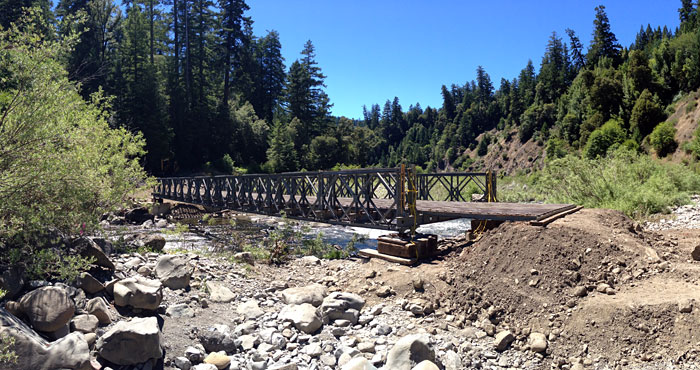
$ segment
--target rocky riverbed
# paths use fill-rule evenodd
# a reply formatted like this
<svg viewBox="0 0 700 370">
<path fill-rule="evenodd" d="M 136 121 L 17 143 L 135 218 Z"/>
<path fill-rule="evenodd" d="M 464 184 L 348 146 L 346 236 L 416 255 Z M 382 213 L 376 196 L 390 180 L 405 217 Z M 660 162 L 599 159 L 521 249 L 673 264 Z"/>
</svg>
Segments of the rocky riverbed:
<svg viewBox="0 0 700 370">
<path fill-rule="evenodd" d="M 685 342 L 700 336 L 690 323 L 700 315 L 694 304 L 700 297 L 691 286 L 700 279 L 693 271 L 687 242 L 644 230 L 618 213 L 593 209 L 557 221 L 545 230 L 522 224 L 505 225 L 487 233 L 482 241 L 467 247 L 462 238 L 442 243 L 443 255 L 412 268 L 383 261 L 357 258 L 326 260 L 311 256 L 291 258 L 281 265 L 267 265 L 246 252 L 215 253 L 222 247 L 211 243 L 236 243 L 236 239 L 211 237 L 209 228 L 172 233 L 177 227 L 170 220 L 144 215 L 105 220 L 106 235 L 69 241 L 74 252 L 95 258 L 95 265 L 71 284 L 43 281 L 28 281 L 10 268 L 1 275 L 0 286 L 9 291 L 0 310 L 0 337 L 15 339 L 11 347 L 19 357 L 16 364 L 0 363 L 0 369 L 200 369 L 451 369 L 628 368 L 685 368 L 699 357 Z M 567 261 L 573 251 L 582 255 Z"/>
</svg>

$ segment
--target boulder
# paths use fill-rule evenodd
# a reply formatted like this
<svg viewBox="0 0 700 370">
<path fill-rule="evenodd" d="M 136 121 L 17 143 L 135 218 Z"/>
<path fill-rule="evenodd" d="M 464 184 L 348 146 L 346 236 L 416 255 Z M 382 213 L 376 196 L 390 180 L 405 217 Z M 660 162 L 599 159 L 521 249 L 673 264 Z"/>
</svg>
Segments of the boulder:
<svg viewBox="0 0 700 370">
<path fill-rule="evenodd" d="M 449 349 L 442 358 L 442 362 L 444 366 L 445 370 L 460 370 L 464 368 L 460 357 L 457 353 Z"/>
<path fill-rule="evenodd" d="M 81 369 L 89 368 L 90 360 L 89 346 L 83 334 L 78 332 L 70 333 L 64 337 L 50 343 L 45 340 L 15 316 L 0 308 L 0 337 L 9 337 L 14 339 L 14 345 L 12 349 L 17 356 L 18 362 L 10 368 L 15 369 L 50 370 L 57 369 Z M 4 364 L 0 364 L 0 368 L 5 369 Z"/>
<path fill-rule="evenodd" d="M 534 332 L 529 335 L 528 339 L 528 343 L 532 351 L 537 353 L 541 353 L 546 351 L 548 345 L 546 336 L 541 333 Z"/>
<path fill-rule="evenodd" d="M 222 370 L 226 368 L 230 365 L 231 361 L 229 356 L 225 352 L 222 351 L 218 352 L 213 352 L 206 356 L 203 363 L 211 364 L 215 366 L 218 370 Z"/>
<path fill-rule="evenodd" d="M 129 222 L 133 224 L 142 224 L 149 220 L 153 220 L 154 216 L 150 214 L 149 210 L 145 207 L 139 207 L 127 211 L 124 215 L 124 218 Z"/>
<path fill-rule="evenodd" d="M 243 262 L 252 265 L 254 265 L 255 261 L 255 259 L 251 252 L 238 252 L 240 253 L 235 253 L 233 257 L 234 257 L 235 260 Z"/>
<path fill-rule="evenodd" d="M 0 289 L 5 291 L 6 295 L 2 298 L 12 299 L 16 298 L 23 289 L 25 284 L 25 280 L 24 275 L 22 270 L 16 267 L 9 267 L 3 271 L 0 275 Z"/>
<path fill-rule="evenodd" d="M 154 271 L 156 276 L 161 282 L 165 286 L 171 289 L 183 289 L 189 286 L 190 282 L 190 279 L 193 269 L 185 258 L 172 255 L 162 255 L 157 260 Z"/>
<path fill-rule="evenodd" d="M 94 294 L 104 290 L 104 285 L 87 272 L 82 272 L 77 279 L 77 285 L 87 293 L 90 294 Z"/>
<path fill-rule="evenodd" d="M 495 347 L 497 351 L 503 351 L 508 348 L 515 338 L 511 332 L 506 330 L 507 331 L 502 331 L 496 334 L 493 342 Z"/>
<path fill-rule="evenodd" d="M 191 318 L 195 316 L 194 312 L 186 303 L 180 303 L 182 304 L 177 304 L 169 306 L 166 310 L 166 315 L 173 318 L 180 318 L 184 317 Z"/>
<path fill-rule="evenodd" d="M 112 322 L 112 318 L 111 314 L 107 305 L 103 299 L 99 297 L 95 297 L 87 302 L 86 307 L 86 311 L 90 314 L 96 316 L 100 324 L 108 325 Z"/>
<path fill-rule="evenodd" d="M 208 281 L 205 283 L 210 295 L 210 299 L 215 302 L 227 303 L 233 301 L 237 297 L 231 290 L 224 286 L 220 282 Z"/>
<path fill-rule="evenodd" d="M 53 332 L 58 330 L 69 323 L 75 311 L 75 305 L 69 294 L 65 289 L 53 286 L 46 286 L 35 290 L 21 297 L 19 301 L 19 311 L 26 315 L 34 329 L 43 332 Z"/>
<path fill-rule="evenodd" d="M 142 363 L 152 359 L 158 359 L 162 357 L 161 339 L 161 335 L 157 319 L 154 317 L 147 317 L 145 318 L 134 318 L 129 321 L 121 321 L 116 324 L 108 331 L 98 339 L 96 346 L 99 356 L 116 365 L 133 365 Z"/>
<path fill-rule="evenodd" d="M 96 265 L 108 268 L 110 270 L 114 270 L 115 266 L 102 249 L 95 241 L 89 238 L 84 237 L 76 240 L 73 244 L 77 251 L 82 257 L 91 257 L 95 259 L 95 263 Z"/>
<path fill-rule="evenodd" d="M 328 323 L 338 319 L 350 321 L 353 325 L 358 322 L 360 310 L 361 310 L 365 303 L 364 299 L 355 294 L 342 292 L 335 292 L 324 299 L 320 307 L 322 318 L 324 323 Z"/>
<path fill-rule="evenodd" d="M 96 316 L 89 314 L 84 314 L 82 315 L 78 315 L 73 318 L 70 323 L 70 331 L 73 332 L 77 331 L 86 334 L 95 332 L 98 326 L 99 322 L 98 318 Z"/>
<path fill-rule="evenodd" d="M 691 253 L 691 255 L 692 259 L 696 261 L 700 261 L 700 245 L 699 245 L 695 247 Z"/>
<path fill-rule="evenodd" d="M 317 307 L 322 304 L 323 301 L 327 294 L 327 290 L 325 286 L 320 284 L 314 284 L 302 287 L 296 287 L 284 289 L 282 292 L 282 299 L 287 304 L 300 305 L 304 303 L 307 303 Z"/>
<path fill-rule="evenodd" d="M 236 346 L 230 332 L 230 328 L 225 325 L 216 325 L 198 333 L 199 341 L 207 352 L 218 352 L 223 351 L 227 353 L 236 353 Z"/>
<path fill-rule="evenodd" d="M 310 334 L 318 330 L 322 325 L 322 321 L 316 308 L 312 305 L 308 303 L 303 303 L 299 305 L 288 305 L 282 308 L 278 318 L 283 321 L 291 321 L 297 329 L 305 333 Z"/>
<path fill-rule="evenodd" d="M 427 360 L 424 360 L 411 369 L 412 370 L 440 370 L 438 366 L 432 362 Z"/>
<path fill-rule="evenodd" d="M 107 240 L 108 239 L 102 238 L 92 237 L 91 240 L 103 251 L 105 255 L 109 256 L 114 251 L 114 247 L 111 241 Z"/>
<path fill-rule="evenodd" d="M 157 252 L 161 252 L 165 246 L 166 242 L 165 238 L 161 235 L 153 234 L 140 234 L 135 242 L 138 247 L 145 247 L 153 251 Z"/>
<path fill-rule="evenodd" d="M 424 334 L 413 334 L 401 338 L 392 348 L 388 353 L 385 368 L 395 370 L 410 370 L 416 365 L 426 360 L 435 362 L 435 354 L 430 344 L 430 339 L 428 335 Z"/>
<path fill-rule="evenodd" d="M 130 306 L 134 308 L 153 310 L 157 309 L 162 300 L 162 284 L 157 280 L 149 279 L 139 276 L 128 278 L 117 282 L 114 286 L 114 301 L 117 306 Z"/>
<path fill-rule="evenodd" d="M 341 370 L 376 370 L 376 367 L 369 362 L 366 358 L 362 357 L 356 357 L 351 360 L 341 367 Z"/>
<path fill-rule="evenodd" d="M 251 300 L 246 302 L 245 302 L 238 305 L 236 311 L 237 313 L 247 319 L 256 319 L 264 314 L 264 312 L 259 306 L 256 300 Z"/>
</svg>

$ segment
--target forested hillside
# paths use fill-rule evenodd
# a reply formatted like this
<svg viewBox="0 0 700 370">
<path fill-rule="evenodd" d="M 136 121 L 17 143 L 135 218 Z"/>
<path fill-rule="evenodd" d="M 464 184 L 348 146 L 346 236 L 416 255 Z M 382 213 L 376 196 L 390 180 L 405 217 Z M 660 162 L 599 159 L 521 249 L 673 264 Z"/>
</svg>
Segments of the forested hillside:
<svg viewBox="0 0 700 370">
<path fill-rule="evenodd" d="M 23 15 L 23 7 L 39 7 L 41 37 L 48 40 L 65 38 L 76 32 L 81 34 L 71 53 L 63 62 L 71 79 L 81 84 L 81 93 L 86 99 L 99 90 L 112 98 L 110 124 L 143 133 L 146 142 L 145 167 L 155 175 L 203 171 L 280 171 L 328 169 L 337 166 L 392 166 L 407 162 L 428 169 L 465 169 L 497 165 L 511 171 L 536 163 L 544 154 L 551 159 L 576 150 L 588 157 L 604 156 L 610 147 L 619 145 L 664 156 L 676 150 L 674 121 L 665 121 L 673 112 L 673 102 L 700 88 L 700 22 L 697 5 L 691 0 L 682 0 L 678 11 L 681 22 L 679 29 L 641 27 L 634 44 L 622 47 L 616 39 L 603 6 L 596 7 L 590 46 L 583 46 L 573 29 L 563 36 L 553 32 L 545 46 L 542 58 L 530 61 L 514 79 L 493 82 L 483 66 L 477 67 L 474 81 L 441 87 L 442 107 L 409 106 L 406 110 L 396 98 L 364 108 L 364 120 L 331 116 L 332 101 L 324 90 L 324 75 L 311 40 L 301 46 L 298 60 L 285 61 L 281 54 L 280 35 L 274 31 L 255 36 L 245 0 L 178 0 L 166 1 L 60 0 L 53 10 L 47 0 L 0 0 L 0 25 L 6 29 Z M 518 157 L 506 148 L 521 145 L 531 151 Z M 700 146 L 690 143 L 683 146 L 689 153 Z"/>
</svg>

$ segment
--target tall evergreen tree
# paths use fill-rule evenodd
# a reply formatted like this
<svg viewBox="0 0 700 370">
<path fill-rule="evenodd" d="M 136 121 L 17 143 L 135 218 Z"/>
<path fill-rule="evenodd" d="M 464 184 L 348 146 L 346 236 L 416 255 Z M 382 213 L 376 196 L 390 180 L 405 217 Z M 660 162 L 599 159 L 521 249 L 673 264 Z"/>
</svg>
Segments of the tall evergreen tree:
<svg viewBox="0 0 700 370">
<path fill-rule="evenodd" d="M 605 6 L 601 5 L 595 8 L 596 14 L 594 22 L 594 29 L 590 46 L 587 55 L 587 65 L 595 66 L 601 58 L 605 57 L 611 59 L 616 66 L 619 62 L 621 46 L 619 44 L 615 35 L 611 30 L 609 20 L 605 11 Z"/>
</svg>

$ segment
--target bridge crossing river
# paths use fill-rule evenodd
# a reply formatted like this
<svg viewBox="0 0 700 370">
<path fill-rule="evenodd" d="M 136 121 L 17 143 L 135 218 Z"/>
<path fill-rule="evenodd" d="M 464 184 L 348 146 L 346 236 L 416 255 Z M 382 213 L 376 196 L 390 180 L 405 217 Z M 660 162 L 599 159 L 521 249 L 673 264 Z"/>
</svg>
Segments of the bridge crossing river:
<svg viewBox="0 0 700 370">
<path fill-rule="evenodd" d="M 245 212 L 286 217 L 309 221 L 403 231 L 424 224 L 460 218 L 501 221 L 538 221 L 573 209 L 574 205 L 558 204 L 533 204 L 497 202 L 496 185 L 496 176 L 490 172 L 418 173 L 413 169 L 402 166 L 398 168 L 369 169 L 271 174 L 251 174 L 226 176 L 158 178 L 152 194 L 157 201 L 165 199 Z M 477 194 L 478 201 L 472 201 L 472 194 Z"/>
</svg>

